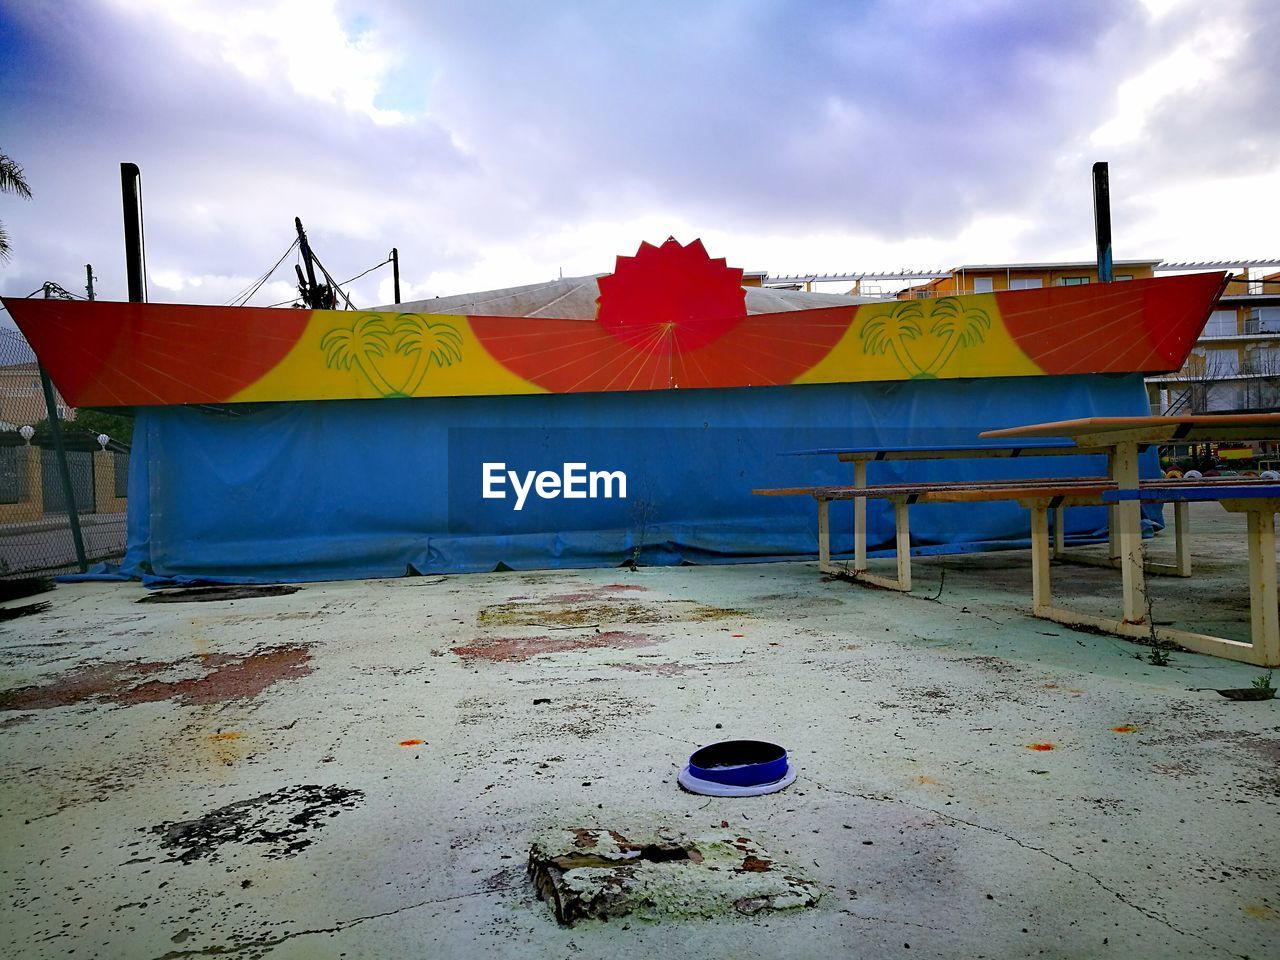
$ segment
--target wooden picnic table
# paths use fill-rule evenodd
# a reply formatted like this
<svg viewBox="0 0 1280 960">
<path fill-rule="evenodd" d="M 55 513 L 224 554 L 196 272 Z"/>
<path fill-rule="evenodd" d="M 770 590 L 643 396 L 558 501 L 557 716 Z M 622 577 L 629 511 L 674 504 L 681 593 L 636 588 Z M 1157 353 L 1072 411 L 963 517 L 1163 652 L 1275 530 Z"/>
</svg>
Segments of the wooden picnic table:
<svg viewBox="0 0 1280 960">
<path fill-rule="evenodd" d="M 1277 603 L 1274 514 L 1280 507 L 1280 499 L 1255 494 L 1231 499 L 1227 484 L 1201 484 L 1198 499 L 1217 499 L 1228 509 L 1249 513 L 1250 586 L 1253 609 L 1252 644 L 1242 644 L 1214 637 L 1160 628 L 1148 624 L 1140 506 L 1143 501 L 1174 502 L 1184 517 L 1189 496 L 1178 497 L 1175 486 L 1153 483 L 1140 490 L 1138 463 L 1139 447 L 1155 444 L 1227 441 L 1274 441 L 1280 438 L 1280 414 L 1247 414 L 1239 415 L 1152 416 L 1087 418 L 984 431 L 979 437 L 992 440 L 1023 440 L 1048 437 L 1069 439 L 1081 450 L 1109 449 L 1110 477 L 1118 488 L 1104 499 L 1113 504 L 1122 583 L 1122 617 L 1117 621 L 1054 607 L 1048 593 L 1048 552 L 1045 514 L 1033 510 L 1033 595 L 1036 615 L 1068 624 L 1093 626 L 1123 636 L 1143 638 L 1154 635 L 1194 650 L 1270 665 L 1280 662 L 1280 610 Z"/>
</svg>

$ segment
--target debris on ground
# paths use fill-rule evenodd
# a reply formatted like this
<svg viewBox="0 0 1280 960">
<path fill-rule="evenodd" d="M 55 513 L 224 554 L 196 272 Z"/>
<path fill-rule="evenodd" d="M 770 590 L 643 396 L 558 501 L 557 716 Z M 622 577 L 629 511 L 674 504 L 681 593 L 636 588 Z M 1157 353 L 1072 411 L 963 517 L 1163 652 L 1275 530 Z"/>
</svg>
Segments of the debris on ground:
<svg viewBox="0 0 1280 960">
<path fill-rule="evenodd" d="M 165 589 L 148 594 L 135 602 L 144 604 L 159 603 L 229 601 L 262 597 L 285 596 L 298 592 L 301 588 L 295 585 L 283 584 L 267 584 L 263 585 L 212 585 Z"/>
<path fill-rule="evenodd" d="M 759 848 L 751 839 L 727 830 L 694 838 L 661 832 L 633 840 L 618 831 L 577 827 L 550 833 L 532 843 L 528 870 L 539 897 L 552 903 L 558 922 L 569 927 L 586 918 L 606 920 L 626 916 L 653 920 L 675 917 L 733 915 L 814 906 L 822 894 L 819 887 Z"/>
</svg>

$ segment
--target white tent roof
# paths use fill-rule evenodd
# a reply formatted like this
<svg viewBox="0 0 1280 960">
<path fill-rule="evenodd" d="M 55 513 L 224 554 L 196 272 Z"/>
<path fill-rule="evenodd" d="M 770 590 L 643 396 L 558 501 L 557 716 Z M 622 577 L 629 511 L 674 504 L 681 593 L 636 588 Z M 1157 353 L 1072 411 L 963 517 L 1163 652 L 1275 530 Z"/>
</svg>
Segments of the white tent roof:
<svg viewBox="0 0 1280 960">
<path fill-rule="evenodd" d="M 421 300 L 373 308 L 379 311 L 396 312 L 559 318 L 594 320 L 599 292 L 596 280 L 600 274 L 586 277 L 566 278 L 542 283 Z M 747 314 L 771 313 L 872 302 L 878 302 L 879 298 L 858 298 L 849 296 L 751 287 L 745 287 Z"/>
</svg>

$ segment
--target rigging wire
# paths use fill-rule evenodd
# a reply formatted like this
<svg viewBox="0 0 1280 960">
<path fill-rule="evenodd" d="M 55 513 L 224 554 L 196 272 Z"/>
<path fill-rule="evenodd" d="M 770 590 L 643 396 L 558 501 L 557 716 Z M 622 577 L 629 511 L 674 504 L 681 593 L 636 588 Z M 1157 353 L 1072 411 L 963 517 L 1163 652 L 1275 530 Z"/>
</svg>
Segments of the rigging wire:
<svg viewBox="0 0 1280 960">
<path fill-rule="evenodd" d="M 356 308 L 347 294 L 337 283 L 327 269 L 312 250 L 312 259 L 320 268 L 331 288 L 337 293 L 341 294 L 346 303 L 348 309 L 356 310 Z"/>
<path fill-rule="evenodd" d="M 342 282 L 336 282 L 313 251 L 312 258 L 336 293 L 341 295 L 350 309 L 356 309 L 350 298 L 342 288 L 365 276 L 375 270 L 392 262 L 390 257 L 366 269 L 360 273 Z M 276 265 L 269 271 L 268 276 L 278 268 L 290 251 L 299 246 L 296 239 L 290 248 Z M 268 306 L 277 307 L 296 302 L 299 298 L 295 296 Z M 249 299 L 239 293 L 235 299 Z M 258 283 L 259 288 L 265 280 L 265 276 Z M 298 258 L 300 259 L 301 253 L 299 248 Z"/>
<path fill-rule="evenodd" d="M 294 248 L 298 246 L 299 241 L 295 238 L 291 244 L 272 267 L 260 277 L 225 302 L 228 305 L 243 306 L 267 281 L 287 258 Z"/>
<path fill-rule="evenodd" d="M 379 268 L 392 262 L 391 258 L 387 258 L 387 259 L 367 269 L 361 273 L 341 283 L 344 286 L 351 283 L 363 277 L 374 270 Z"/>
<path fill-rule="evenodd" d="M 266 275 L 264 275 L 250 291 L 244 295 L 239 305 L 243 306 L 253 297 L 270 278 L 281 265 L 288 256 L 291 248 L 297 246 L 298 242 L 296 238 L 291 245 Z"/>
</svg>

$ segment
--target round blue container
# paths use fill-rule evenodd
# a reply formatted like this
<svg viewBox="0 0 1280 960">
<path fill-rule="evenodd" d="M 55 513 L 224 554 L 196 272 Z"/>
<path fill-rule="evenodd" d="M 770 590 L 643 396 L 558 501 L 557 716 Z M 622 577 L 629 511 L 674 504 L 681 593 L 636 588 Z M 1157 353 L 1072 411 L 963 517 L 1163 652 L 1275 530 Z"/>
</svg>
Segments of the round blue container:
<svg viewBox="0 0 1280 960">
<path fill-rule="evenodd" d="M 693 753 L 689 760 L 689 773 L 696 779 L 729 785 L 747 787 L 779 781 L 787 774 L 788 762 L 786 750 L 778 745 L 761 741 L 735 740 L 711 744 Z"/>
</svg>

